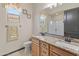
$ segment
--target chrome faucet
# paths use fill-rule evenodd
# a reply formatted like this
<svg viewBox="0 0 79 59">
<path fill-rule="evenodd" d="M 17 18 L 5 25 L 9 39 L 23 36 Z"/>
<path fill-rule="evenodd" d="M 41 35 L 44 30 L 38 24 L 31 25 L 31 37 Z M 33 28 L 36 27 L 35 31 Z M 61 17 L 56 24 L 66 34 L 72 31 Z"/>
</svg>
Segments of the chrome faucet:
<svg viewBox="0 0 79 59">
<path fill-rule="evenodd" d="M 71 42 L 71 38 L 70 35 L 65 37 L 65 41 L 70 42 Z"/>
</svg>

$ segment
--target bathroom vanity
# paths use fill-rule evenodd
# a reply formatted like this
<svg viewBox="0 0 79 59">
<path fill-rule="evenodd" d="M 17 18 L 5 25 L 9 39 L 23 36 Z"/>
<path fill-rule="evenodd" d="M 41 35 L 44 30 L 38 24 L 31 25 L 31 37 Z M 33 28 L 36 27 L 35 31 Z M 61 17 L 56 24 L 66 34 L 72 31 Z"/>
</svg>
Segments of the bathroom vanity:
<svg viewBox="0 0 79 59">
<path fill-rule="evenodd" d="M 74 42 L 69 42 L 71 43 L 65 42 L 66 41 L 62 40 L 63 38 L 54 37 L 46 36 L 33 36 L 32 39 L 32 55 L 35 56 L 75 56 L 79 55 L 79 44 Z"/>
</svg>

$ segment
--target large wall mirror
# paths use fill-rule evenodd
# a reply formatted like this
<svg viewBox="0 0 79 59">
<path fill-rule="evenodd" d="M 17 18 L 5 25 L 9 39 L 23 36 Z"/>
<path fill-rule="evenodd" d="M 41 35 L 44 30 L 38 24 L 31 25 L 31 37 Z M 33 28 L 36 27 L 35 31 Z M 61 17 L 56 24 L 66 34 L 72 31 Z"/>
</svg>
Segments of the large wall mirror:
<svg viewBox="0 0 79 59">
<path fill-rule="evenodd" d="M 59 35 L 64 36 L 64 11 L 57 11 L 52 13 L 49 9 L 50 8 L 45 8 L 47 9 L 42 10 L 40 14 L 40 32 L 45 33 Z M 53 12 L 53 9 L 52 10 Z"/>
</svg>

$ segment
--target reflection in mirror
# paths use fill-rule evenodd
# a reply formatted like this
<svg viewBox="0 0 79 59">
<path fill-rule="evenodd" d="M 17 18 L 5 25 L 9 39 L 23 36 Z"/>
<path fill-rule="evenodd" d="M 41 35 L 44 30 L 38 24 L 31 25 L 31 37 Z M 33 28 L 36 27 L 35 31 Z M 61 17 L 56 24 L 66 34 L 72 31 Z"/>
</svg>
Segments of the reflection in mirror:
<svg viewBox="0 0 79 59">
<path fill-rule="evenodd" d="M 40 31 L 43 33 L 47 32 L 47 15 L 43 14 L 41 14 L 40 17 Z"/>
<path fill-rule="evenodd" d="M 52 13 L 51 14 L 44 10 L 40 13 L 40 32 L 45 33 L 59 35 L 64 36 L 64 22 L 63 24 L 64 18 L 64 11 L 60 11 Z"/>
</svg>

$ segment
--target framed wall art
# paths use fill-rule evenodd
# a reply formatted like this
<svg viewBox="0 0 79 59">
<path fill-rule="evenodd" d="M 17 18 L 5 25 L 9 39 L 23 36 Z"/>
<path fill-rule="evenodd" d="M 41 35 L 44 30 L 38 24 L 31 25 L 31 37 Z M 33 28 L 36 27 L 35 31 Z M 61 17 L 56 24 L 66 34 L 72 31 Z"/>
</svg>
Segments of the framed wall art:
<svg viewBox="0 0 79 59">
<path fill-rule="evenodd" d="M 12 41 L 17 40 L 19 36 L 18 37 L 19 33 L 18 31 L 19 27 L 18 25 L 20 25 L 20 20 L 21 10 L 19 8 L 13 7 L 8 7 L 6 8 L 7 18 L 7 25 L 5 26 L 7 30 L 7 41 Z"/>
<path fill-rule="evenodd" d="M 7 21 L 10 22 L 15 22 L 19 23 L 20 21 L 20 16 L 12 14 L 7 14 Z"/>
<path fill-rule="evenodd" d="M 18 39 L 18 27 L 14 26 L 8 26 L 7 29 L 7 41 L 13 41 Z"/>
</svg>

